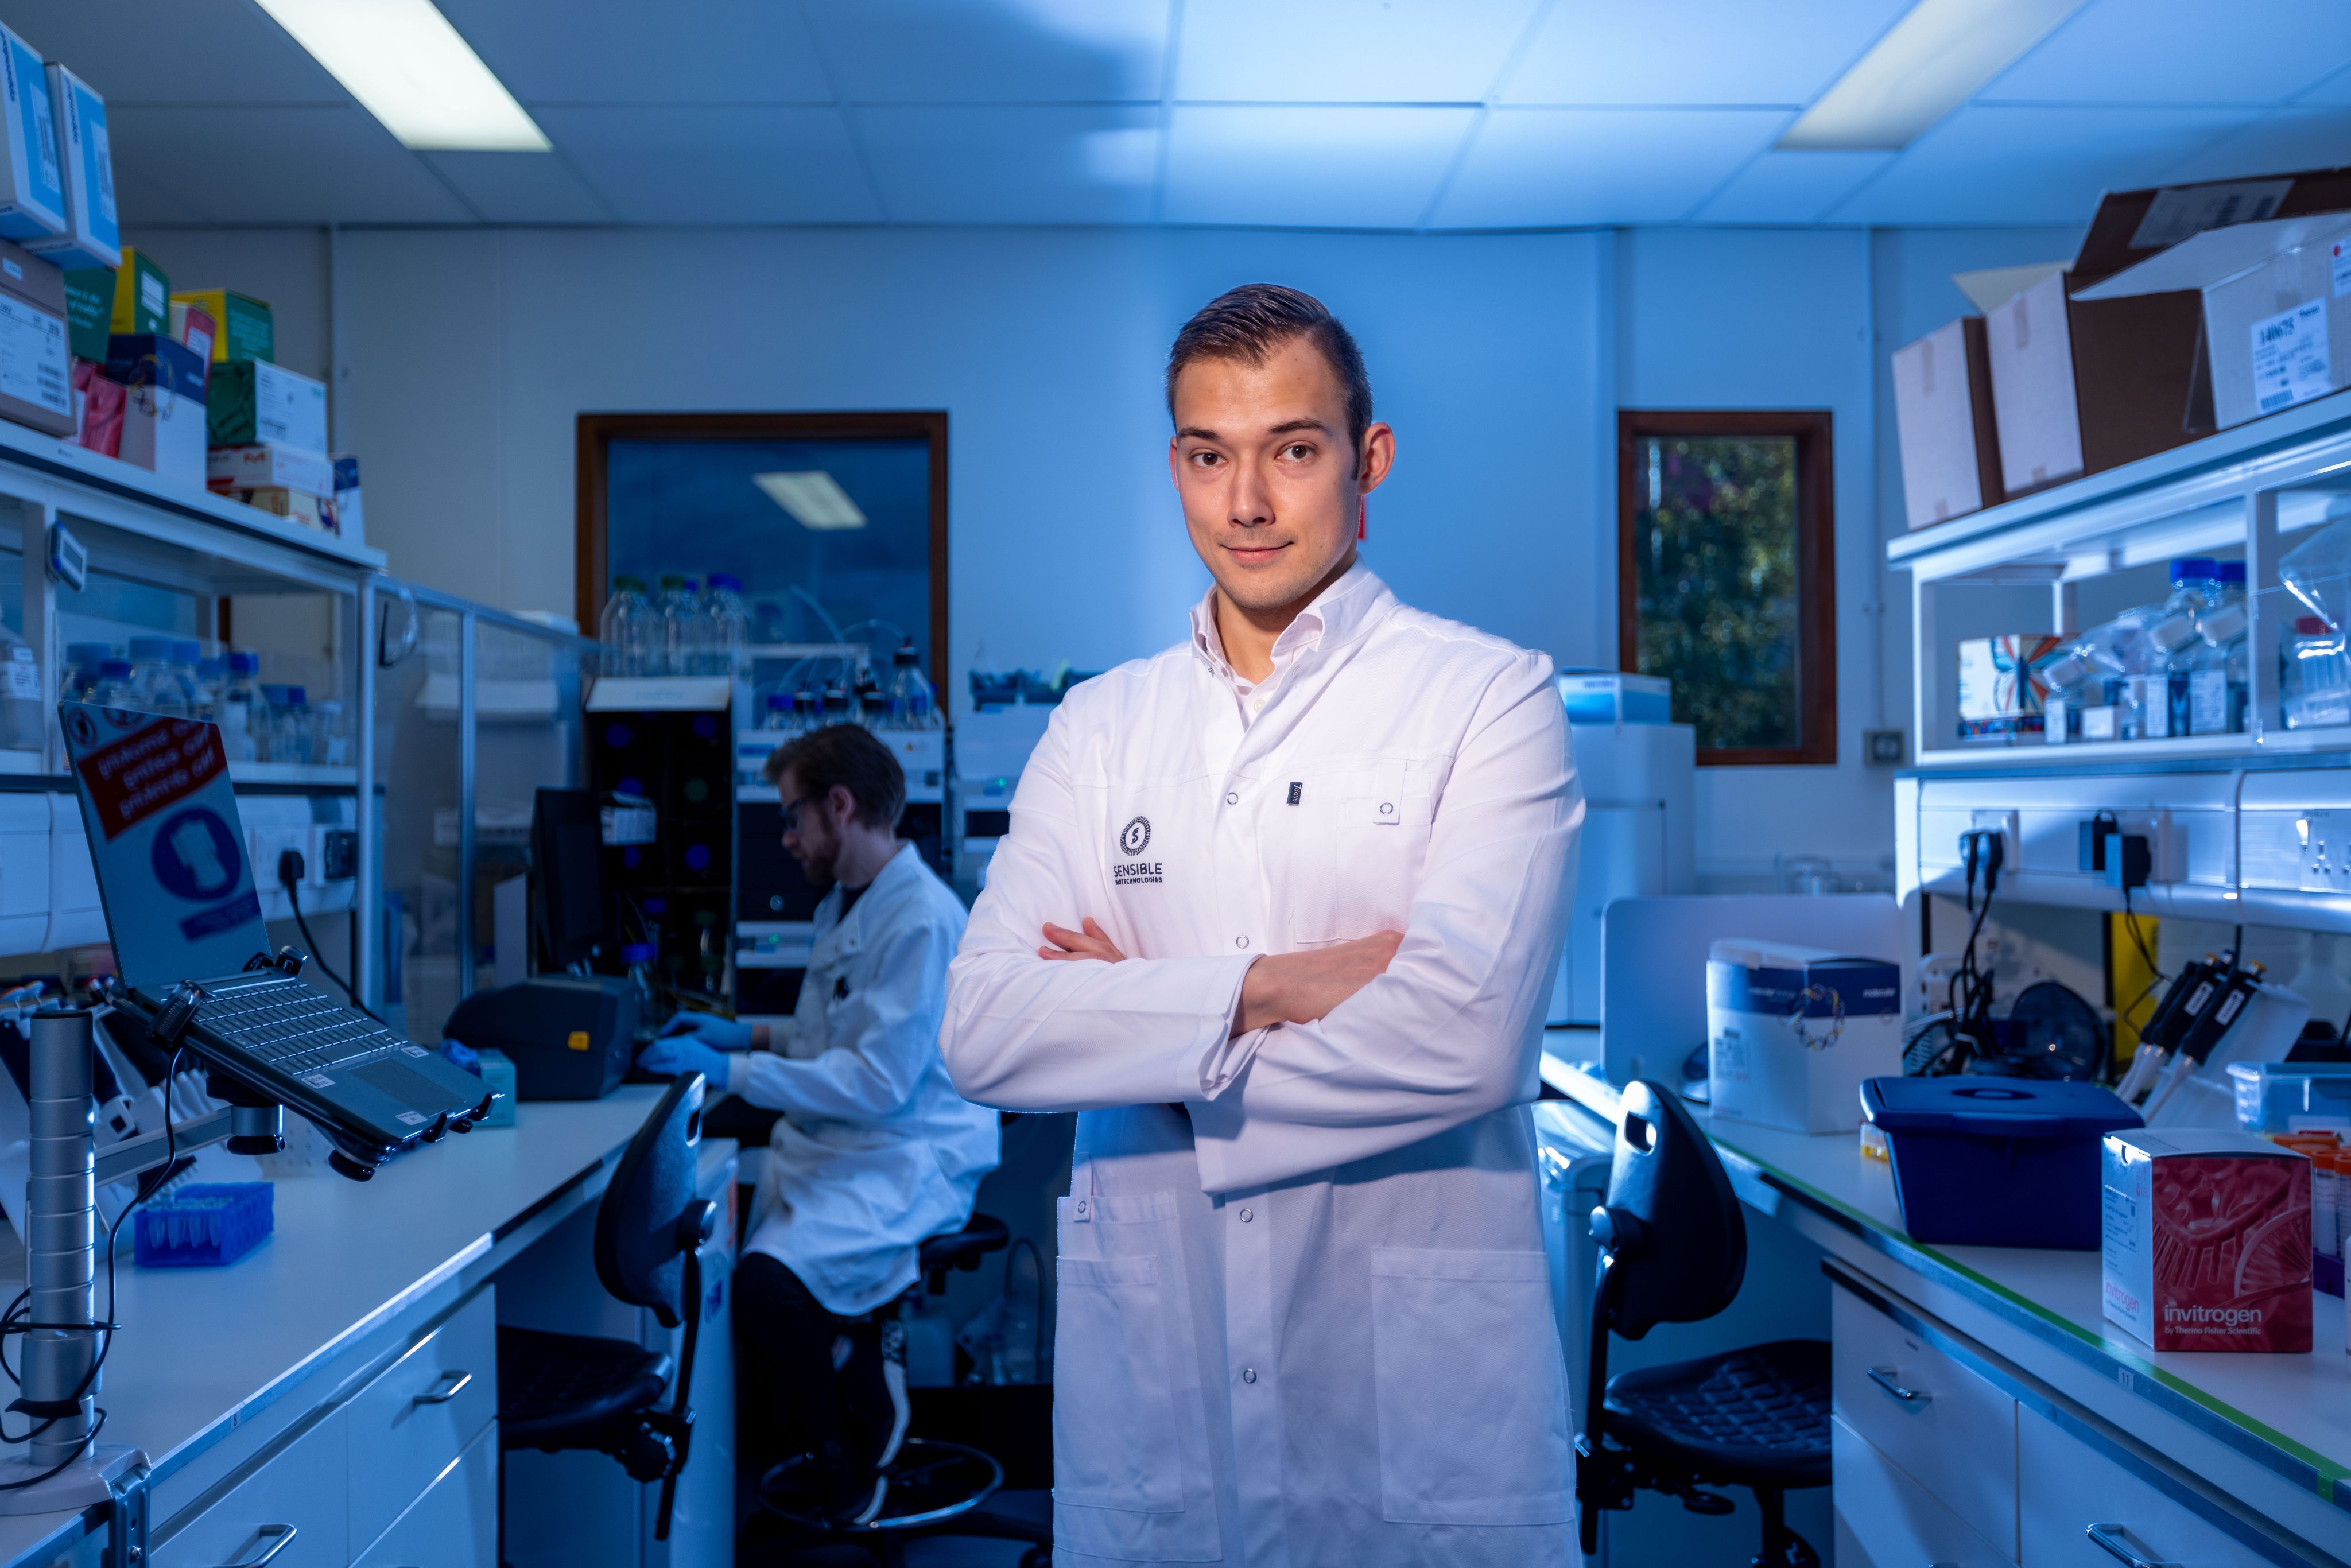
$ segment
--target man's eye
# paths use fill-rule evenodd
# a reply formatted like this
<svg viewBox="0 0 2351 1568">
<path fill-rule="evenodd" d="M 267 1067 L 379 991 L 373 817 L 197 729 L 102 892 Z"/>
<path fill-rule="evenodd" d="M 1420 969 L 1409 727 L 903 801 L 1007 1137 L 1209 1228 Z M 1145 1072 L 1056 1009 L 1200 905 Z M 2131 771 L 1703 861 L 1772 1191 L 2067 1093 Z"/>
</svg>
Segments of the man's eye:
<svg viewBox="0 0 2351 1568">
<path fill-rule="evenodd" d="M 1210 466 L 1221 460 L 1219 455 L 1209 451 L 1199 451 L 1192 454 L 1192 462 L 1198 466 Z"/>
<path fill-rule="evenodd" d="M 1312 448 L 1307 444 L 1292 444 L 1282 449 L 1282 456 L 1295 460 L 1303 460 L 1311 455 Z"/>
</svg>

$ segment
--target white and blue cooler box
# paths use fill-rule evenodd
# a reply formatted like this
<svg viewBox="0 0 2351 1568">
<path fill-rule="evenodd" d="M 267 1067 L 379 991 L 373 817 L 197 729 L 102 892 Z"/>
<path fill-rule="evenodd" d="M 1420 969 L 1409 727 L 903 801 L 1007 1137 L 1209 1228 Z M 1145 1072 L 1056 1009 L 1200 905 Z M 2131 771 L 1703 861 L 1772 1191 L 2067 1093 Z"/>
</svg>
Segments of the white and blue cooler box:
<svg viewBox="0 0 2351 1568">
<path fill-rule="evenodd" d="M 1899 1075 L 1903 1058 L 1900 967 L 1894 962 L 1791 945 L 1727 939 L 1713 943 L 1708 966 L 1708 1030 L 1712 1113 L 1717 1116 L 1812 1134 L 1852 1131 L 1861 1122 L 1861 1085 L 1867 1078 Z"/>
</svg>

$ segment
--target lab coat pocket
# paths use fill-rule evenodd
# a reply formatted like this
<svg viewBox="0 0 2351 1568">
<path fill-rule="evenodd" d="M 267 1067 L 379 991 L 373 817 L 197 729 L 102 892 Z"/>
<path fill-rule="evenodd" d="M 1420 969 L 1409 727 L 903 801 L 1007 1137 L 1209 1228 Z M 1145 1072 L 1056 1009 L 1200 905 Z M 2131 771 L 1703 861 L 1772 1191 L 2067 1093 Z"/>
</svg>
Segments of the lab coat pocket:
<svg viewBox="0 0 2351 1568">
<path fill-rule="evenodd" d="M 1372 1316 L 1383 1515 L 1388 1522 L 1462 1525 L 1532 1525 L 1567 1522 L 1573 1515 L 1564 1368 L 1543 1252 L 1378 1249 L 1372 1255 Z"/>
<path fill-rule="evenodd" d="M 1428 765 L 1401 758 L 1366 758 L 1301 782 L 1291 873 L 1286 881 L 1290 935 L 1294 947 L 1318 946 L 1405 928 L 1411 899 L 1425 864 L 1434 806 L 1434 769 Z"/>
</svg>

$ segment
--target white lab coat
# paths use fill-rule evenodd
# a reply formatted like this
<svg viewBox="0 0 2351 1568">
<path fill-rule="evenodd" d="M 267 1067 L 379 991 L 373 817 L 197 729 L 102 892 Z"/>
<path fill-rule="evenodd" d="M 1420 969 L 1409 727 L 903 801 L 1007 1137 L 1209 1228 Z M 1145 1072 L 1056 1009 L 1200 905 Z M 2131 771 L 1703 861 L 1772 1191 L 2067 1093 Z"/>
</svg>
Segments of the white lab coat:
<svg viewBox="0 0 2351 1568">
<path fill-rule="evenodd" d="M 1186 644 L 1076 686 L 1029 762 L 953 971 L 943 1054 L 964 1094 L 1008 1110 L 1080 1112 L 1072 1194 L 1061 1206 L 1055 1404 L 1056 1562 L 1244 1563 L 1253 1568 L 1556 1564 L 1574 1561 L 1564 1372 L 1538 1221 L 1531 1120 L 1543 1007 L 1562 939 L 1582 803 L 1548 658 L 1411 610 L 1360 565 L 1326 591 L 1276 643 L 1274 676 L 1249 691 L 1223 662 L 1207 604 Z M 1254 958 L 1384 930 L 1405 934 L 1390 969 L 1319 1022 L 1228 1037 L 1244 972 Z M 1048 962 L 1036 956 L 1041 923 L 1098 919 L 1129 962 Z"/>
<path fill-rule="evenodd" d="M 818 905 L 814 946 L 794 1017 L 770 1050 L 735 1057 L 729 1087 L 755 1105 L 779 1110 L 756 1196 L 747 1248 L 784 1262 L 830 1312 L 851 1316 L 880 1306 L 914 1282 L 920 1241 L 960 1228 L 970 1218 L 979 1180 L 999 1161 L 998 1116 L 957 1096 L 935 1044 L 945 1007 L 946 970 L 967 921 L 960 901 L 928 870 L 911 845 L 903 845 L 844 918 L 838 885 Z"/>
</svg>

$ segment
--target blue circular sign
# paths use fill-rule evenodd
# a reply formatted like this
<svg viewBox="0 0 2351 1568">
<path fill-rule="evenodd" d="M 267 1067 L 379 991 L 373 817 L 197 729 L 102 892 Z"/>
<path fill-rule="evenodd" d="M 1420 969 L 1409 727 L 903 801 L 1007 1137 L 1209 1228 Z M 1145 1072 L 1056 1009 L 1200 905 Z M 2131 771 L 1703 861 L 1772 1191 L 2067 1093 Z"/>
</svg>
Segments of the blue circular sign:
<svg viewBox="0 0 2351 1568">
<path fill-rule="evenodd" d="M 242 879 L 243 852 L 236 834 L 216 812 L 205 807 L 191 807 L 166 818 L 156 830 L 151 854 L 152 867 L 160 884 L 180 899 L 194 902 L 214 901 L 235 889 Z"/>
</svg>

